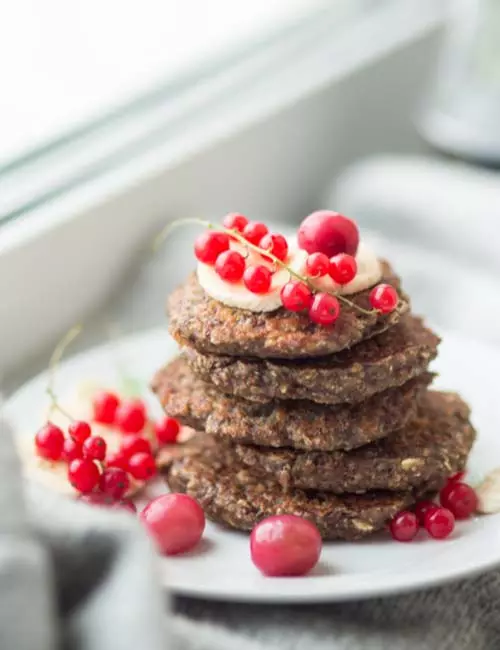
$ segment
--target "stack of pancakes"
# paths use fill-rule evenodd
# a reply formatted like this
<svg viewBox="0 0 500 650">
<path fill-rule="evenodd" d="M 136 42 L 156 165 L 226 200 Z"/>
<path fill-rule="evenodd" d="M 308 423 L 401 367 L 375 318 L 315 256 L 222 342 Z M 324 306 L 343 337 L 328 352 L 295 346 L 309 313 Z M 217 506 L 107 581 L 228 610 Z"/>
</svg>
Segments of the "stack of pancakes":
<svg viewBox="0 0 500 650">
<path fill-rule="evenodd" d="M 439 338 L 410 313 L 409 302 L 389 266 L 384 262 L 384 281 L 399 290 L 399 308 L 387 315 L 371 312 L 367 290 L 350 297 L 356 306 L 342 305 L 340 317 L 331 328 L 312 323 L 307 315 L 280 310 L 270 313 L 257 313 L 229 307 L 207 296 L 193 274 L 169 299 L 170 331 L 182 347 L 181 355 L 157 373 L 152 385 L 166 413 L 199 432 L 164 471 L 171 490 L 186 492 L 199 501 L 210 519 L 238 529 L 249 530 L 261 519 L 274 514 L 297 514 L 315 522 L 324 539 L 358 539 L 382 528 L 394 514 L 439 489 L 450 475 L 464 468 L 476 433 L 469 421 L 469 408 L 458 395 L 428 390 L 433 377 L 427 366 L 436 357 Z"/>
</svg>

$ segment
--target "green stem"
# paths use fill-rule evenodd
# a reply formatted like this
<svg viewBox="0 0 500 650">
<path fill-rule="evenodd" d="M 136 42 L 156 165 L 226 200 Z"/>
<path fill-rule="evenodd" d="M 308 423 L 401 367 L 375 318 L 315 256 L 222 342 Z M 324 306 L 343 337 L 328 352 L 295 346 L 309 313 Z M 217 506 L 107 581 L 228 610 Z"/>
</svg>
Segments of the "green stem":
<svg viewBox="0 0 500 650">
<path fill-rule="evenodd" d="M 55 410 L 57 410 L 71 421 L 73 421 L 73 417 L 59 405 L 54 387 L 55 377 L 57 369 L 67 346 L 79 335 L 82 329 L 82 325 L 77 325 L 70 329 L 57 345 L 52 354 L 49 363 L 49 377 L 46 392 L 50 400 L 49 415 Z"/>
</svg>

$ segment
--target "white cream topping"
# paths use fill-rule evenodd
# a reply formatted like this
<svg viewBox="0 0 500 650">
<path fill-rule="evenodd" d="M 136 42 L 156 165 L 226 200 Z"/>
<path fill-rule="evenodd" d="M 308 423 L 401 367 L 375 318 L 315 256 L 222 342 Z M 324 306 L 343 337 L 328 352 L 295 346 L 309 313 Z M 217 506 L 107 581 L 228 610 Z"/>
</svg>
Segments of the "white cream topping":
<svg viewBox="0 0 500 650">
<path fill-rule="evenodd" d="M 285 269 L 280 269 L 273 274 L 270 292 L 262 295 L 255 294 L 249 291 L 242 282 L 230 283 L 220 278 L 213 267 L 202 263 L 198 263 L 197 272 L 199 283 L 207 294 L 216 300 L 231 307 L 257 312 L 270 312 L 278 309 L 282 306 L 280 296 L 281 289 L 291 278 L 290 273 Z M 374 252 L 366 244 L 360 243 L 356 256 L 358 270 L 355 278 L 349 283 L 343 286 L 336 283 L 327 275 L 312 281 L 318 290 L 333 292 L 343 295 L 356 293 L 373 286 L 380 281 L 382 274 L 380 263 Z M 296 241 L 289 241 L 289 255 L 287 263 L 291 268 L 302 275 L 306 275 L 305 270 L 305 264 L 308 255 L 306 251 L 299 249 Z M 274 264 L 257 253 L 246 251 L 242 245 L 232 241 L 231 249 L 240 251 L 247 259 L 247 265 L 263 265 L 272 268 Z"/>
</svg>

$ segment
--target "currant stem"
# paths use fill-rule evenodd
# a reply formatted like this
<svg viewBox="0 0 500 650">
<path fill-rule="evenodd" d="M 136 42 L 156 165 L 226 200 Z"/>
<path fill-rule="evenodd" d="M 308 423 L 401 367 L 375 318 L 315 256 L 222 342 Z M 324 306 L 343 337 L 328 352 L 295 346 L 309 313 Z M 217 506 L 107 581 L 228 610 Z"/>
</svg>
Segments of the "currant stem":
<svg viewBox="0 0 500 650">
<path fill-rule="evenodd" d="M 194 217 L 175 220 L 170 223 L 158 234 L 153 243 L 153 251 L 156 252 L 172 231 L 176 230 L 179 226 L 190 224 L 203 226 L 208 229 L 215 230 L 226 233 L 231 236 L 244 246 L 248 250 L 253 250 L 259 254 L 271 259 L 276 265 L 283 269 L 287 270 L 289 274 L 305 284 L 313 291 L 317 291 L 316 287 L 307 277 L 302 275 L 291 268 L 284 262 L 270 252 L 263 249 L 245 239 L 238 231 L 215 225 L 208 221 Z M 371 315 L 377 312 L 377 310 L 366 310 L 344 296 L 333 292 L 326 292 L 331 295 L 335 296 L 339 301 L 366 315 Z"/>
<path fill-rule="evenodd" d="M 54 410 L 57 410 L 71 421 L 75 419 L 64 409 L 58 403 L 56 394 L 54 389 L 55 375 L 63 355 L 68 346 L 80 333 L 82 329 L 82 325 L 78 325 L 71 328 L 56 346 L 51 356 L 49 363 L 49 378 L 46 393 L 50 400 L 49 417 Z"/>
</svg>

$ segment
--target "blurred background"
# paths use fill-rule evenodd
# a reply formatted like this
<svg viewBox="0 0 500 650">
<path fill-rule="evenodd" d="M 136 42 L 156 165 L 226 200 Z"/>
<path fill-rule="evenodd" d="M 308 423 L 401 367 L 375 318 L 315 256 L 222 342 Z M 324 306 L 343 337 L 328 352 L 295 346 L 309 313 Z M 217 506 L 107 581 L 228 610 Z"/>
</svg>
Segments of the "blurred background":
<svg viewBox="0 0 500 650">
<path fill-rule="evenodd" d="M 442 329 L 458 329 L 466 336 L 500 342 L 500 242 L 497 232 L 500 215 L 500 1 L 494 0 L 254 0 L 248 4 L 225 0 L 72 0 L 5 0 L 0 7 L 0 379 L 8 393 L 46 364 L 47 352 L 68 327 L 82 320 L 86 325 L 81 348 L 105 340 L 114 322 L 123 334 L 163 324 L 166 295 L 193 265 L 192 231 L 181 232 L 153 257 L 151 239 L 172 217 L 199 216 L 217 219 L 229 211 L 240 211 L 251 218 L 293 226 L 314 209 L 329 207 L 357 219 L 365 233 L 401 272 L 416 308 Z"/>
</svg>

